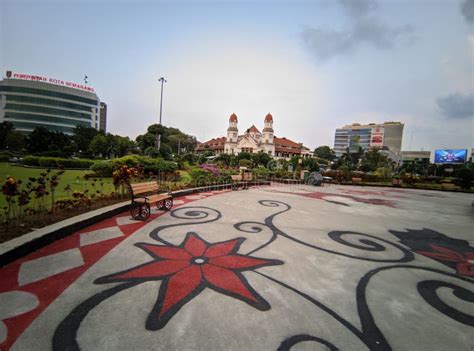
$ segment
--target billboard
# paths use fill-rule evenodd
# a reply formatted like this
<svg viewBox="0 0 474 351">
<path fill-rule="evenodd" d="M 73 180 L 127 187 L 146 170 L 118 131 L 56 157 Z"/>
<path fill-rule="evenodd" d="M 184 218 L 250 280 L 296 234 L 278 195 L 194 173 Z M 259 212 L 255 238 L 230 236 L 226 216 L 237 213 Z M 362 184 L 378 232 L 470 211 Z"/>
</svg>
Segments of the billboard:
<svg viewBox="0 0 474 351">
<path fill-rule="evenodd" d="M 371 132 L 371 137 L 370 146 L 373 147 L 377 147 L 381 148 L 383 146 L 384 132 L 384 128 L 382 127 L 376 127 L 378 128 L 373 128 Z"/>
<path fill-rule="evenodd" d="M 440 150 L 435 150 L 435 156 L 434 163 L 443 164 L 461 164 L 466 162 L 467 156 L 467 150 L 465 149 L 444 149 Z"/>
</svg>

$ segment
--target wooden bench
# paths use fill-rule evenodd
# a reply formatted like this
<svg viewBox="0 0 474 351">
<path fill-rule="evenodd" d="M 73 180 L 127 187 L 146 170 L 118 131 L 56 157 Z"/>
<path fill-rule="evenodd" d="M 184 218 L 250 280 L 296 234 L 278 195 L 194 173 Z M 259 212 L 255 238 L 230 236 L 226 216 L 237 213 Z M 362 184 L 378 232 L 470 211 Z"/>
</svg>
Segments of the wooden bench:
<svg viewBox="0 0 474 351">
<path fill-rule="evenodd" d="M 240 174 L 236 174 L 238 175 L 231 175 L 232 183 L 232 190 L 238 190 L 238 185 L 242 180 L 242 175 Z"/>
<path fill-rule="evenodd" d="M 159 193 L 159 187 L 157 183 L 153 181 L 154 182 L 147 182 L 131 184 L 129 186 L 131 195 L 132 195 L 130 212 L 132 217 L 137 220 L 147 220 L 150 216 L 150 205 L 154 203 L 159 210 L 169 211 L 173 205 L 173 200 L 170 192 L 163 193 Z"/>
</svg>

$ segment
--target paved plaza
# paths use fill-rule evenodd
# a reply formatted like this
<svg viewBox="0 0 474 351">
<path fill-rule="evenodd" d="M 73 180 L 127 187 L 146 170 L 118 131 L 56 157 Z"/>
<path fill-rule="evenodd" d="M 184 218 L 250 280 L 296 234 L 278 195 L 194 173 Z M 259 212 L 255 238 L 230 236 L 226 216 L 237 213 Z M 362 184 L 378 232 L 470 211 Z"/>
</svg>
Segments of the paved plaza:
<svg viewBox="0 0 474 351">
<path fill-rule="evenodd" d="M 136 222 L 126 212 L 69 236 L 0 269 L 0 350 L 288 350 L 474 350 L 474 213 L 471 194 L 373 187 L 341 186 L 310 187 L 275 184 L 270 186 L 246 190 L 209 192 L 178 198 L 171 212 L 154 210 L 149 222 Z"/>
</svg>

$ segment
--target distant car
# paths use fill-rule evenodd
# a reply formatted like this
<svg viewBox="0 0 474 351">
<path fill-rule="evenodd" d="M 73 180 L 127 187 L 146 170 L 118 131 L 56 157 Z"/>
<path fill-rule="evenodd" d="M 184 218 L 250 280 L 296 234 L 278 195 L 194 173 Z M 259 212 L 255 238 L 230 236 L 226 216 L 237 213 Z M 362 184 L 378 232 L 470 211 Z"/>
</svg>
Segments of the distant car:
<svg viewBox="0 0 474 351">
<path fill-rule="evenodd" d="M 309 185 L 317 186 L 321 186 L 323 182 L 323 176 L 318 172 L 312 172 L 307 179 L 306 184 Z"/>
</svg>

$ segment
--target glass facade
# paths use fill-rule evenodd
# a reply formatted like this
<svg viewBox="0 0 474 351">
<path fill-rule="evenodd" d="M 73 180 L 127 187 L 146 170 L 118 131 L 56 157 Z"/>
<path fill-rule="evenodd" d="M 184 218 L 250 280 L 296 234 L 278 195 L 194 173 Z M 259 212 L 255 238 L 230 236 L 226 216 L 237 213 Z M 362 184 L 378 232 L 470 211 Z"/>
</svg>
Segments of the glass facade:
<svg viewBox="0 0 474 351">
<path fill-rule="evenodd" d="M 90 121 L 82 121 L 64 118 L 59 117 L 49 116 L 34 114 L 25 113 L 9 112 L 5 112 L 5 120 L 7 120 L 14 124 L 16 119 L 20 120 L 49 122 L 54 123 L 66 124 L 74 126 L 77 125 L 86 126 L 90 127 L 91 125 Z"/>
<path fill-rule="evenodd" d="M 99 129 L 98 115 L 99 100 L 95 94 L 68 87 L 60 86 L 48 83 L 11 79 L 0 80 L 0 122 L 7 121 L 13 124 L 14 128 L 23 132 L 32 132 L 37 126 L 69 134 L 73 134 L 75 126 L 84 126 Z"/>
<path fill-rule="evenodd" d="M 46 90 L 33 88 L 12 86 L 0 86 L 0 92 L 11 92 L 40 95 L 64 99 L 81 102 L 97 106 L 99 102 L 96 100 L 86 98 L 79 96 L 74 95 L 65 93 Z"/>
<path fill-rule="evenodd" d="M 34 112 L 54 115 L 71 117 L 78 118 L 87 119 L 91 120 L 91 114 L 84 113 L 57 109 L 40 106 L 24 105 L 20 104 L 8 103 L 5 106 L 5 110 L 9 110 L 25 112 Z"/>
<path fill-rule="evenodd" d="M 6 95 L 6 102 L 16 102 L 27 103 L 31 104 L 42 105 L 72 109 L 86 111 L 90 113 L 94 111 L 94 107 L 71 103 L 55 100 L 46 99 L 42 98 L 28 96 L 14 95 Z"/>
<path fill-rule="evenodd" d="M 74 128 L 75 127 L 69 127 L 54 125 L 38 123 L 15 121 L 14 124 L 17 129 L 23 129 L 32 130 L 36 128 L 37 127 L 42 127 L 46 128 L 50 130 L 58 131 L 69 134 L 73 134 Z"/>
</svg>

